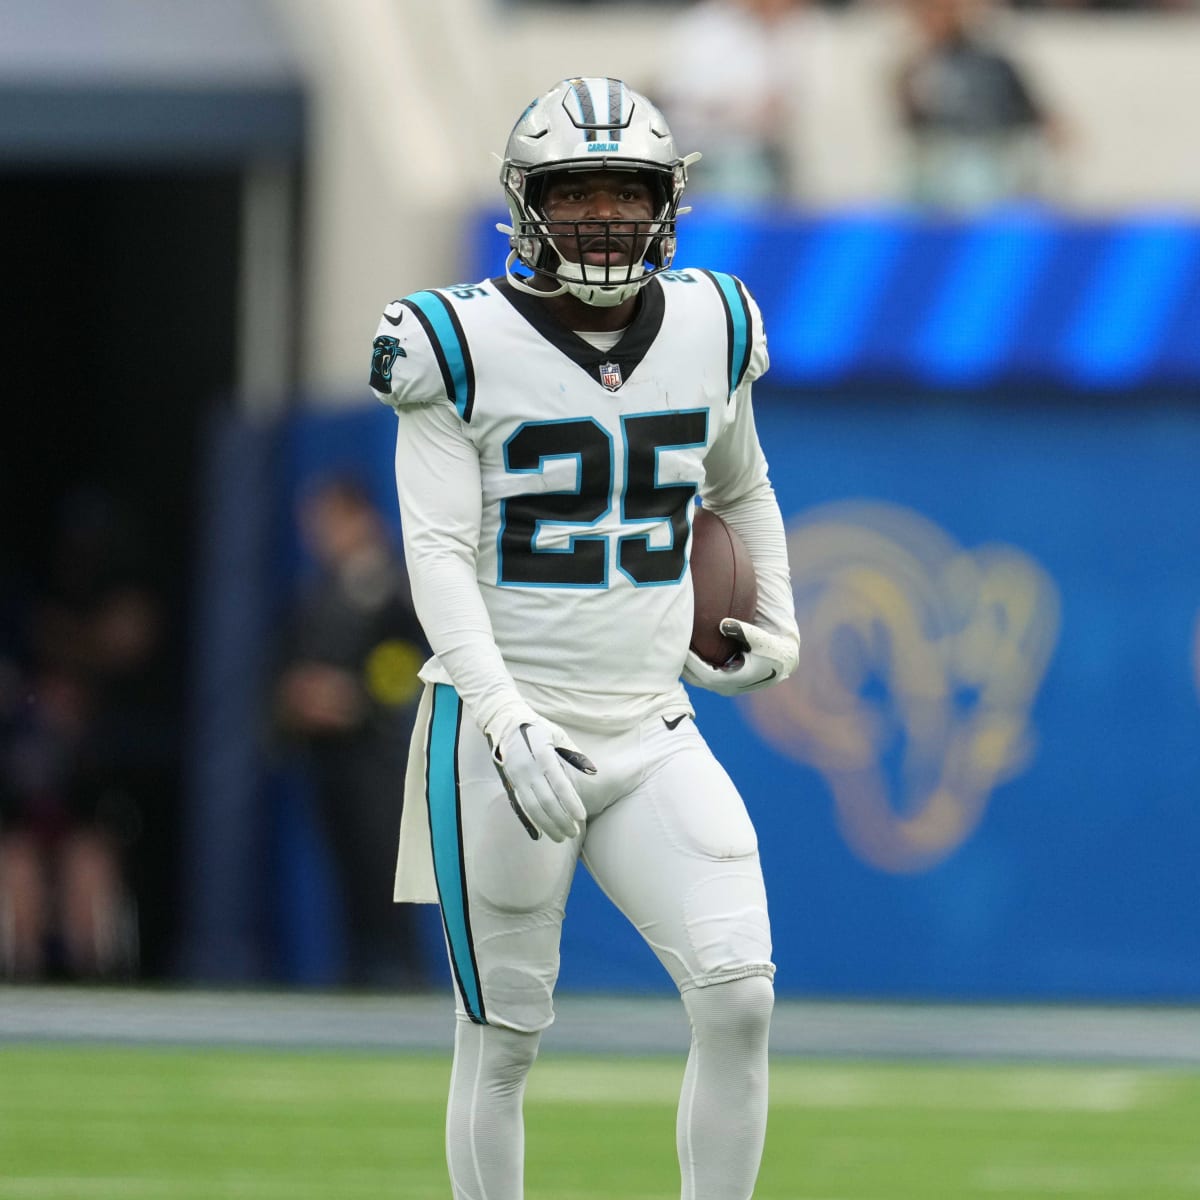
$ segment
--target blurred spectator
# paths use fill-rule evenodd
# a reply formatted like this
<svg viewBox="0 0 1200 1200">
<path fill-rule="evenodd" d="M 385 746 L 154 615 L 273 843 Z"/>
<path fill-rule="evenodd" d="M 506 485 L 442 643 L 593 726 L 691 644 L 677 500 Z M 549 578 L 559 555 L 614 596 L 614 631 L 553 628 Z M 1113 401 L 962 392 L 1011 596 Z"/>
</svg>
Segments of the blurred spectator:
<svg viewBox="0 0 1200 1200">
<path fill-rule="evenodd" d="M 801 188 L 801 165 L 794 160 L 794 124 L 799 106 L 804 103 L 819 64 L 820 19 L 804 0 L 702 0 L 682 11 L 672 23 L 665 42 L 671 50 L 651 90 L 670 123 L 680 153 L 701 152 L 704 158 L 690 172 L 691 189 L 736 201 L 758 202 L 784 199 Z"/>
<path fill-rule="evenodd" d="M 350 477 L 336 477 L 314 486 L 300 502 L 299 520 L 302 537 L 320 571 L 296 604 L 285 662 L 274 693 L 277 724 L 302 750 L 314 785 L 323 832 L 332 851 L 347 924 L 347 982 L 360 987 L 415 987 L 424 983 L 424 969 L 411 907 L 393 904 L 392 895 L 408 745 L 421 688 L 417 673 L 429 652 L 412 605 L 407 573 L 381 516 L 365 490 Z"/>
<path fill-rule="evenodd" d="M 1196 8 L 1196 0 L 1014 0 L 1013 7 L 1019 9 L 1053 9 L 1067 11 L 1092 12 L 1183 11 Z"/>
<path fill-rule="evenodd" d="M 1068 11 L 1118 11 L 1125 12 L 1148 11 L 1185 11 L 1195 9 L 1200 0 L 1013 0 L 1012 7 L 1020 9 L 1054 9 Z M 586 6 L 611 7 L 615 5 L 636 6 L 640 8 L 679 8 L 687 4 L 690 0 L 493 0 L 501 8 L 523 8 L 570 6 L 582 7 Z M 870 6 L 874 0 L 817 0 L 821 8 L 830 9 L 846 9 Z"/>
<path fill-rule="evenodd" d="M 919 204 L 962 210 L 973 209 L 1016 198 L 1046 197 L 1051 189 L 1052 168 L 1051 153 L 1063 140 L 1061 127 L 1036 97 L 1023 69 L 990 36 L 984 24 L 987 9 L 977 0 L 904 0 L 919 39 L 916 49 L 902 66 L 897 87 L 899 110 L 910 140 L 908 198 Z"/>
<path fill-rule="evenodd" d="M 161 635 L 161 605 L 141 573 L 140 549 L 131 518 L 109 494 L 83 488 L 66 499 L 53 543 L 45 588 L 27 600 L 23 636 L 9 646 L 0 691 L 0 971 L 12 978 L 103 978 L 129 974 L 136 968 L 138 940 L 134 898 L 125 881 L 125 853 L 139 832 L 147 772 L 166 751 L 157 736 L 153 680 Z"/>
</svg>

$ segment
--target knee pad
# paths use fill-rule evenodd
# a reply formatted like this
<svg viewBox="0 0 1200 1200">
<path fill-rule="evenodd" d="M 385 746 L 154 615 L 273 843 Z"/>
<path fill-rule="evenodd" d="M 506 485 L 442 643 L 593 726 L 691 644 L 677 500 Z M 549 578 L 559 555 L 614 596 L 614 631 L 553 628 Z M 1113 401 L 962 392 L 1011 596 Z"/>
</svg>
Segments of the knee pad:
<svg viewBox="0 0 1200 1200">
<path fill-rule="evenodd" d="M 518 1089 L 522 1085 L 538 1054 L 540 1034 L 519 1032 L 502 1027 L 475 1023 L 459 1019 L 456 1031 L 456 1057 L 460 1065 L 468 1068 L 468 1074 L 477 1076 L 489 1091 L 503 1093 Z"/>
<path fill-rule="evenodd" d="M 683 1000 L 693 1027 L 698 1036 L 715 1036 L 743 1042 L 752 1042 L 766 1036 L 773 1010 L 774 992 L 772 980 L 764 974 L 755 974 L 733 980 L 690 989 L 683 993 Z"/>
</svg>

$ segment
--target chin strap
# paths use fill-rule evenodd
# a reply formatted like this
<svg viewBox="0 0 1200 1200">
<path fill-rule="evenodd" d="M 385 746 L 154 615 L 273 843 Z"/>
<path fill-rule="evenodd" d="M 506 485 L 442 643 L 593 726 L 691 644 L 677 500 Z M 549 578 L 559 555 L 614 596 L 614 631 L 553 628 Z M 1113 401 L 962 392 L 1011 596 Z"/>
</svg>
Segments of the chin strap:
<svg viewBox="0 0 1200 1200">
<path fill-rule="evenodd" d="M 514 248 L 507 257 L 505 265 L 505 275 L 509 283 L 517 290 L 527 294 L 541 298 L 551 298 L 565 294 L 568 290 L 567 284 L 561 282 L 555 290 L 543 290 L 532 287 L 525 279 L 514 273 L 512 268 L 519 258 Z M 507 226 L 496 225 L 501 232 L 512 232 Z"/>
<path fill-rule="evenodd" d="M 617 285 L 605 285 L 591 284 L 580 281 L 564 281 L 565 288 L 584 303 L 594 307 L 614 307 L 635 295 L 647 279 L 640 279 Z"/>
<path fill-rule="evenodd" d="M 575 280 L 558 279 L 558 288 L 551 290 L 544 290 L 532 287 L 520 276 L 514 273 L 513 268 L 517 262 L 522 261 L 514 247 L 507 257 L 505 265 L 505 277 L 514 288 L 525 293 L 542 298 L 552 298 L 569 292 L 585 303 L 595 307 L 614 307 L 635 294 L 650 277 L 644 276 L 620 284 L 604 285 L 589 282 L 583 279 Z M 497 222 L 497 230 L 513 238 L 514 234 L 512 227 Z M 562 261 L 560 269 L 579 268 L 574 264 Z"/>
</svg>

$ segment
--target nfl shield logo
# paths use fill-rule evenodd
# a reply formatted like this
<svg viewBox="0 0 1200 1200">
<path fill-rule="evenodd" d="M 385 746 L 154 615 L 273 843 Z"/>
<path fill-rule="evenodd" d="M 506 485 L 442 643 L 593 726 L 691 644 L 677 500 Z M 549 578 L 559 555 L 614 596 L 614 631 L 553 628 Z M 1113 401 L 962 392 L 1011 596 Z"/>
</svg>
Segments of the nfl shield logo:
<svg viewBox="0 0 1200 1200">
<path fill-rule="evenodd" d="M 622 371 L 618 363 L 608 362 L 600 365 L 598 370 L 600 381 L 605 388 L 611 391 L 616 391 L 623 385 Z"/>
</svg>

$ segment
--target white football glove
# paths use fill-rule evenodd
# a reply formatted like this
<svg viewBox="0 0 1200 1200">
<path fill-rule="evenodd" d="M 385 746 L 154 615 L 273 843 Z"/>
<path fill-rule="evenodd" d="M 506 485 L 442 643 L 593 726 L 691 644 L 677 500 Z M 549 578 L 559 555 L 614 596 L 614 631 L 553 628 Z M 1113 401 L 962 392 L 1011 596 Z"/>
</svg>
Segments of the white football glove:
<svg viewBox="0 0 1200 1200">
<path fill-rule="evenodd" d="M 596 775 L 596 767 L 570 740 L 560 727 L 537 716 L 532 709 L 521 706 L 505 713 L 490 726 L 498 732 L 487 734 L 494 762 L 514 812 L 532 839 L 537 840 L 544 834 L 556 843 L 577 836 L 586 821 L 586 810 L 563 763 L 587 775 Z"/>
<path fill-rule="evenodd" d="M 774 634 L 747 622 L 727 616 L 720 623 L 721 632 L 741 645 L 741 651 L 722 667 L 714 667 L 692 651 L 688 653 L 682 673 L 685 682 L 728 696 L 738 696 L 769 686 L 786 678 L 793 672 L 798 662 L 799 644 L 794 639 Z"/>
</svg>

